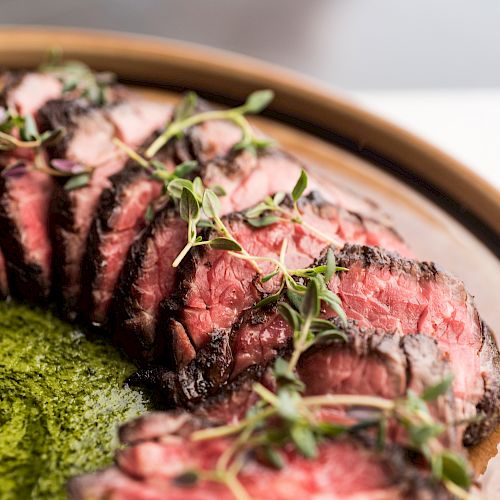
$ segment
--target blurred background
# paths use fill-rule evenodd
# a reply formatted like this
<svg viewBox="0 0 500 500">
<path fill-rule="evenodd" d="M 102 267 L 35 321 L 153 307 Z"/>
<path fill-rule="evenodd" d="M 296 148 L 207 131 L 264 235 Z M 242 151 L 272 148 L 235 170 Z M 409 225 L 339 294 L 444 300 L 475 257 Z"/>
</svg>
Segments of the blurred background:
<svg viewBox="0 0 500 500">
<path fill-rule="evenodd" d="M 179 39 L 242 53 L 282 65 L 321 80 L 352 99 L 423 136 L 463 161 L 500 188 L 500 9 L 500 0 L 306 0 L 0 0 L 0 23 L 55 25 L 118 30 Z"/>
</svg>

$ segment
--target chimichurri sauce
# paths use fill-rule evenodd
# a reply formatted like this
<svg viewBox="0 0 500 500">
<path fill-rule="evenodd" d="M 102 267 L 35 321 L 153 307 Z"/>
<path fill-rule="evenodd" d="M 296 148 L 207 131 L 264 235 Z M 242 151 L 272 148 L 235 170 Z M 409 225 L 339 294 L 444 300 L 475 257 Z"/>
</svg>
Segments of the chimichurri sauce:
<svg viewBox="0 0 500 500">
<path fill-rule="evenodd" d="M 134 370 L 134 366 L 124 360 L 110 344 L 104 341 L 90 341 L 72 326 L 57 319 L 50 312 L 33 309 L 13 303 L 0 303 L 0 499 L 66 498 L 65 483 L 72 476 L 101 468 L 111 462 L 118 443 L 116 430 L 118 425 L 146 411 L 149 406 L 148 398 L 140 391 L 124 386 L 124 381 Z"/>
</svg>

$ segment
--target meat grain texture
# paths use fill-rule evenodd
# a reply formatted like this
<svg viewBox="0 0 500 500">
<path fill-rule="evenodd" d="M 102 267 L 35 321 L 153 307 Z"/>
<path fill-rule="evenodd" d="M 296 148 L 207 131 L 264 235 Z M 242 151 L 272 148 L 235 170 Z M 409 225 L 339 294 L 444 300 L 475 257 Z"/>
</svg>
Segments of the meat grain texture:
<svg viewBox="0 0 500 500">
<path fill-rule="evenodd" d="M 205 246 L 192 250 L 177 269 L 171 265 L 186 243 L 186 226 L 173 202 L 163 200 L 163 186 L 112 142 L 116 138 L 142 153 L 172 117 L 173 108 L 137 96 L 118 85 L 111 87 L 107 104 L 96 105 L 83 98 L 65 94 L 59 80 L 43 73 L 0 73 L 0 105 L 34 115 L 41 130 L 65 129 L 65 139 L 49 148 L 47 160 L 66 159 L 94 170 L 87 186 L 67 191 L 64 181 L 32 169 L 21 176 L 0 176 L 0 294 L 43 304 L 53 299 L 67 316 L 109 332 L 122 350 L 143 367 L 130 381 L 152 385 L 170 404 L 190 411 L 154 413 L 126 425 L 120 432 L 123 445 L 112 468 L 72 480 L 69 491 L 72 498 L 217 499 L 232 498 L 228 487 L 205 478 L 193 485 L 182 484 L 178 476 L 188 470 L 212 471 L 220 455 L 235 442 L 231 438 L 221 438 L 199 443 L 188 439 L 193 429 L 240 420 L 258 399 L 252 388 L 257 380 L 272 391 L 277 389 L 271 368 L 277 356 L 290 356 L 292 332 L 274 305 L 257 310 L 254 304 L 279 289 L 279 276 L 263 284 L 254 265 L 230 253 Z M 226 193 L 221 199 L 222 217 L 230 232 L 252 256 L 278 258 L 286 240 L 286 265 L 292 269 L 324 264 L 327 249 L 332 243 L 338 265 L 349 269 L 336 274 L 327 286 L 340 297 L 349 322 L 344 326 L 327 306 L 320 312 L 345 332 L 348 341 L 318 344 L 304 354 L 296 368 L 308 394 L 360 394 L 392 398 L 403 397 L 410 389 L 418 393 L 453 373 L 453 390 L 431 405 L 432 415 L 444 423 L 484 415 L 483 419 L 449 429 L 441 439 L 458 452 L 488 436 L 500 420 L 500 356 L 492 332 L 485 325 L 462 282 L 428 262 L 419 262 L 376 204 L 336 185 L 326 189 L 313 180 L 297 207 L 303 220 L 315 229 L 286 219 L 258 229 L 249 223 L 244 211 L 277 192 L 290 192 L 305 165 L 275 145 L 257 153 L 233 150 L 242 133 L 233 123 L 219 120 L 199 124 L 168 143 L 157 155 L 169 171 L 184 160 L 198 162 L 190 177 L 200 176 L 206 186 L 221 186 Z M 252 454 L 238 477 L 250 496 L 263 499 L 323 498 L 448 498 L 446 491 L 410 460 L 397 436 L 382 454 L 368 440 L 353 436 L 321 442 L 317 458 L 308 461 L 290 447 L 284 448 L 285 468 L 278 472 Z M 0 154 L 2 168 L 19 161 L 33 167 L 33 154 L 15 150 Z M 272 271 L 272 263 L 259 262 L 261 273 Z M 282 206 L 292 216 L 294 208 L 289 197 Z M 214 230 L 205 229 L 204 238 L 219 236 Z"/>
</svg>

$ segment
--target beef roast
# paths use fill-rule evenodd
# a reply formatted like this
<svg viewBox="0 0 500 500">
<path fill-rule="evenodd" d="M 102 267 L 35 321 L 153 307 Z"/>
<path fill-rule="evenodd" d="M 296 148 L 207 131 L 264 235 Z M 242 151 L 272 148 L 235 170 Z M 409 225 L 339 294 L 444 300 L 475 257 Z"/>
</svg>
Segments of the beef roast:
<svg viewBox="0 0 500 500">
<path fill-rule="evenodd" d="M 34 114 L 49 100 L 58 98 L 62 92 L 62 84 L 54 75 L 34 72 L 19 72 L 17 73 L 7 72 L 2 75 L 0 85 L 1 89 L 0 96 L 0 105 L 9 108 L 16 110 L 19 115 Z"/>
<path fill-rule="evenodd" d="M 12 295 L 34 302 L 44 303 L 48 300 L 51 286 L 51 266 L 52 248 L 48 227 L 48 212 L 54 184 L 54 180 L 48 174 L 33 170 L 33 155 L 31 151 L 17 150 L 0 156 L 0 163 L 3 167 L 18 160 L 27 164 L 28 171 L 22 176 L 0 177 L 0 244 L 4 249 Z M 6 106 L 17 111 L 21 115 L 30 114 L 36 116 L 41 106 L 51 99 L 58 97 L 62 91 L 62 84 L 54 76 L 38 73 L 8 74 L 0 99 Z"/>
<path fill-rule="evenodd" d="M 105 324 L 115 288 L 131 245 L 147 224 L 146 215 L 149 206 L 162 192 L 161 184 L 153 180 L 143 168 L 131 160 L 128 165 L 110 178 L 111 186 L 103 191 L 89 235 L 87 251 L 83 263 L 83 274 L 86 278 L 82 288 L 80 311 L 82 319 L 96 325 Z"/>
<path fill-rule="evenodd" d="M 174 312 L 177 330 L 182 328 L 197 349 L 203 346 L 215 331 L 229 331 L 241 313 L 252 307 L 254 303 L 262 298 L 264 292 L 271 292 L 269 288 L 263 289 L 257 281 L 254 267 L 248 262 L 228 253 L 205 248 L 192 251 L 184 265 L 180 279 L 177 308 Z M 306 227 L 285 220 L 263 228 L 253 228 L 241 215 L 235 214 L 227 218 L 228 229 L 251 255 L 277 257 L 280 252 L 283 241 L 288 239 L 287 264 L 290 269 L 307 267 L 322 250 L 325 240 L 309 231 Z M 383 244 L 401 251 L 407 251 L 400 238 L 390 229 L 373 221 L 369 222 L 376 230 L 367 231 L 364 219 L 324 201 L 313 191 L 301 204 L 304 220 L 330 237 L 354 242 L 358 241 L 373 244 Z M 273 264 L 265 263 L 261 266 L 263 271 L 271 271 Z"/>
<path fill-rule="evenodd" d="M 357 498 L 370 499 L 391 498 L 440 499 L 449 497 L 444 488 L 430 479 L 429 473 L 412 465 L 401 448 L 394 445 L 381 452 L 376 452 L 368 440 L 354 436 L 332 440 L 326 440 L 319 445 L 317 457 L 312 460 L 306 459 L 287 446 L 283 450 L 284 467 L 278 471 L 251 454 L 238 477 L 250 498 L 267 499 L 318 498 Z M 221 438 L 198 442 L 189 439 L 190 433 L 204 424 L 198 420 L 188 419 L 185 414 L 153 413 L 127 425 L 121 431 L 122 441 L 130 445 L 117 453 L 116 465 L 104 471 L 74 479 L 69 484 L 69 496 L 74 499 L 94 498 L 130 499 L 134 498 L 155 499 L 233 499 L 233 493 L 222 483 L 203 479 L 189 485 L 182 481 L 183 474 L 188 471 L 212 471 L 220 455 L 233 443 L 233 438 Z"/>
<path fill-rule="evenodd" d="M 499 377 L 500 356 L 493 337 L 480 318 L 472 298 L 466 291 L 462 282 L 449 274 L 440 270 L 432 263 L 407 259 L 382 249 L 355 245 L 347 245 L 337 254 L 338 265 L 349 268 L 348 272 L 339 273 L 328 285 L 341 297 L 345 312 L 349 318 L 356 321 L 360 327 L 378 328 L 388 332 L 396 330 L 404 334 L 419 332 L 435 339 L 444 355 L 449 359 L 454 375 L 454 390 L 459 418 L 469 418 L 476 416 L 476 409 L 485 414 L 483 420 L 469 429 L 465 437 L 465 443 L 469 445 L 477 442 L 492 429 L 499 420 L 500 408 Z"/>
<path fill-rule="evenodd" d="M 161 211 L 139 240 L 132 247 L 120 278 L 112 308 L 113 320 L 113 329 L 117 343 L 134 359 L 144 361 L 152 361 L 158 352 L 163 352 L 162 339 L 156 337 L 156 328 L 158 312 L 161 301 L 172 294 L 175 286 L 176 269 L 172 267 L 172 263 L 185 244 L 187 225 L 182 221 L 173 207 L 168 206 Z"/>
<path fill-rule="evenodd" d="M 81 273 L 81 266 L 86 247 L 87 238 L 99 198 L 103 190 L 110 186 L 109 177 L 123 168 L 125 161 L 124 155 L 114 146 L 112 140 L 116 135 L 133 147 L 137 147 L 155 130 L 163 125 L 170 113 L 170 107 L 158 104 L 153 105 L 149 102 L 135 97 L 128 97 L 107 108 L 96 108 L 83 101 L 52 101 L 45 106 L 41 113 L 43 122 L 48 129 L 63 125 L 67 130 L 66 141 L 57 145 L 51 152 L 52 157 L 64 157 L 77 162 L 96 167 L 87 186 L 67 192 L 61 184 L 56 188 L 51 209 L 51 220 L 53 233 L 55 260 L 54 276 L 56 283 L 56 290 L 60 295 L 63 307 L 69 314 L 74 315 L 80 295 Z"/>
<path fill-rule="evenodd" d="M 19 177 L 8 177 L 0 176 L 0 243 L 5 255 L 11 291 L 16 296 L 33 302 L 44 303 L 49 297 L 51 286 L 51 267 L 52 247 L 49 235 L 48 212 L 54 184 L 52 177 L 44 173 L 36 171 L 29 171 Z"/>
</svg>

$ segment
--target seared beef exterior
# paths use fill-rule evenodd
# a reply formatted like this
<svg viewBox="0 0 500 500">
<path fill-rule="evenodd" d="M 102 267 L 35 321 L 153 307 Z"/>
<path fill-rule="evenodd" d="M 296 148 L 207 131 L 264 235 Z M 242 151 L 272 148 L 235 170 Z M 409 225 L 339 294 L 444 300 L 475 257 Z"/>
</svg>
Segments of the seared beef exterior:
<svg viewBox="0 0 500 500">
<path fill-rule="evenodd" d="M 54 182 L 52 177 L 44 173 L 35 171 L 30 171 L 19 177 L 8 177 L 0 176 L 0 245 L 3 249 L 6 260 L 11 291 L 14 296 L 25 299 L 31 302 L 42 303 L 46 302 L 49 297 L 51 285 L 52 245 L 50 239 L 48 213 Z"/>
<path fill-rule="evenodd" d="M 253 304 L 272 291 L 275 280 L 263 286 L 257 281 L 255 270 L 252 264 L 228 253 L 204 248 L 193 250 L 183 265 L 179 282 L 179 290 L 175 299 L 168 304 L 172 311 L 177 331 L 183 330 L 196 349 L 201 348 L 216 331 L 228 332 L 243 311 L 251 309 Z M 228 228 L 235 238 L 243 245 L 250 255 L 278 257 L 284 240 L 288 240 L 286 262 L 290 269 L 302 268 L 308 265 L 322 252 L 325 240 L 302 226 L 285 220 L 263 228 L 253 228 L 241 215 L 233 214 L 227 217 Z M 382 244 L 403 252 L 407 251 L 399 236 L 387 227 L 359 216 L 326 202 L 314 192 L 302 200 L 301 209 L 304 220 L 327 236 L 334 239 L 373 244 Z M 260 266 L 265 273 L 272 270 L 272 264 L 264 263 Z M 185 354 L 173 352 L 175 357 L 186 358 Z"/>
<path fill-rule="evenodd" d="M 9 278 L 11 292 L 15 296 L 32 302 L 45 303 L 49 296 L 51 287 L 52 247 L 49 234 L 48 217 L 49 206 L 54 184 L 53 178 L 45 173 L 31 170 L 20 176 L 12 177 L 0 176 L 0 244 L 4 250 Z M 62 86 L 58 79 L 50 75 L 37 73 L 4 74 L 4 84 L 0 99 L 4 106 L 15 110 L 21 115 L 30 114 L 36 116 L 41 106 L 50 100 L 60 96 L 62 92 Z M 0 156 L 0 163 L 2 167 L 19 160 L 27 164 L 28 170 L 33 161 L 32 151 L 18 150 Z"/>
<path fill-rule="evenodd" d="M 88 235 L 99 199 L 103 190 L 110 186 L 109 177 L 123 168 L 126 158 L 114 145 L 112 141 L 116 135 L 133 147 L 137 147 L 141 143 L 155 130 L 163 125 L 170 113 L 170 108 L 159 104 L 155 105 L 140 99 L 128 98 L 108 108 L 96 108 L 80 101 L 53 101 L 44 107 L 41 114 L 46 128 L 65 127 L 67 131 L 65 142 L 57 144 L 51 152 L 52 157 L 64 157 L 82 164 L 96 167 L 87 186 L 68 192 L 61 184 L 56 188 L 51 209 L 51 221 L 53 233 L 55 261 L 58 263 L 54 270 L 56 289 L 67 313 L 71 316 L 75 316 L 80 294 L 82 276 L 81 271 L 83 257 L 85 253 Z"/>
<path fill-rule="evenodd" d="M 403 450 L 393 445 L 382 452 L 376 452 L 371 444 L 363 438 L 350 437 L 321 443 L 318 450 L 318 455 L 313 461 L 298 455 L 290 446 L 284 449 L 284 467 L 279 471 L 258 460 L 255 456 L 250 456 L 237 478 L 251 498 L 281 500 L 300 498 L 329 498 L 398 499 L 409 498 L 430 500 L 450 498 L 444 488 L 431 480 L 428 473 L 410 464 Z M 233 438 L 221 438 L 198 442 L 189 439 L 190 433 L 203 425 L 202 421 L 189 419 L 185 414 L 153 413 L 127 425 L 121 431 L 122 441 L 130 446 L 118 452 L 115 466 L 104 471 L 74 479 L 70 482 L 69 489 L 70 496 L 75 499 L 103 499 L 108 498 L 123 499 L 142 498 L 152 500 L 169 499 L 228 500 L 234 498 L 233 493 L 225 486 L 219 482 L 201 479 L 194 484 L 185 484 L 181 479 L 183 473 L 194 470 L 213 471 L 219 457 L 233 442 Z"/>
<path fill-rule="evenodd" d="M 5 72 L 0 77 L 0 106 L 8 108 L 14 109 L 21 115 L 34 114 L 49 100 L 58 98 L 62 92 L 62 83 L 53 75 L 34 72 Z"/>
<path fill-rule="evenodd" d="M 480 318 L 472 298 L 466 291 L 462 282 L 449 274 L 440 270 L 432 263 L 406 259 L 382 249 L 355 245 L 346 245 L 337 255 L 338 265 L 347 267 L 350 271 L 337 274 L 329 285 L 341 297 L 344 309 L 348 317 L 356 321 L 360 327 L 368 327 L 391 331 L 399 331 L 405 334 L 417 332 L 430 336 L 436 340 L 441 351 L 449 360 L 454 376 L 454 390 L 459 418 L 468 418 L 476 415 L 476 409 L 486 413 L 484 419 L 470 428 L 465 437 L 465 444 L 471 445 L 479 441 L 498 423 L 500 415 L 499 368 L 500 356 L 493 337 Z"/>
<path fill-rule="evenodd" d="M 170 206 L 163 209 L 141 237 L 133 245 L 126 261 L 118 284 L 114 301 L 111 309 L 113 314 L 112 325 L 116 341 L 132 359 L 150 362 L 160 353 L 164 351 L 164 340 L 156 335 L 157 318 L 161 301 L 172 294 L 175 288 L 176 269 L 172 267 L 172 263 L 185 244 L 187 225 L 178 215 L 176 210 Z"/>
<path fill-rule="evenodd" d="M 80 313 L 83 320 L 96 325 L 101 325 L 105 323 L 116 285 L 131 245 L 147 224 L 146 215 L 149 206 L 161 193 L 161 184 L 152 179 L 143 167 L 130 160 L 125 168 L 110 177 L 111 187 L 105 189 L 101 196 L 94 220 L 89 234 L 87 251 L 83 263 L 83 273 L 85 280 L 82 286 Z"/>
</svg>

